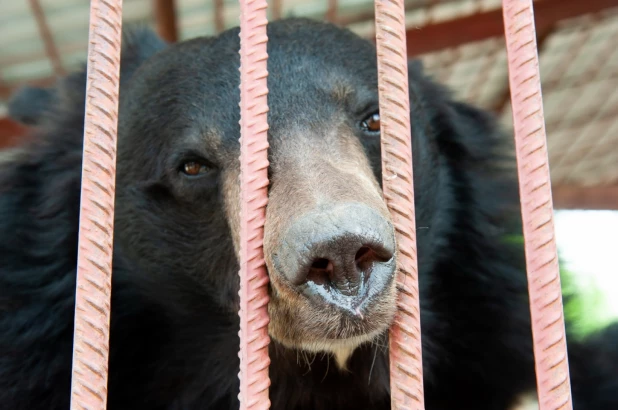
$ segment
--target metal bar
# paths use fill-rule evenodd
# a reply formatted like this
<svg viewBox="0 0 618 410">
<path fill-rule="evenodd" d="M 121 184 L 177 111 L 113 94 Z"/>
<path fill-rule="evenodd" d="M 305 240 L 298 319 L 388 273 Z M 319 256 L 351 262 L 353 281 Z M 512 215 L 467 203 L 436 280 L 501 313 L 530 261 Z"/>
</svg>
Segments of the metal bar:
<svg viewBox="0 0 618 410">
<path fill-rule="evenodd" d="M 106 409 L 109 347 L 109 329 L 113 239 L 117 127 L 121 32 L 122 0 L 91 0 L 90 21 L 82 175 L 75 315 L 71 409 L 102 410 Z"/>
<path fill-rule="evenodd" d="M 154 0 L 153 8 L 158 32 L 164 40 L 173 43 L 178 42 L 178 23 L 175 0 Z"/>
<path fill-rule="evenodd" d="M 418 275 L 417 268 L 415 216 L 409 99 L 404 2 L 400 1 L 375 1 L 379 96 L 382 130 L 381 141 L 384 197 L 392 216 L 398 242 L 398 274 L 397 281 L 398 297 L 395 321 L 390 331 L 389 345 L 390 351 L 390 364 L 391 404 L 393 409 L 405 409 L 422 410 L 424 405 Z"/>
<path fill-rule="evenodd" d="M 64 75 L 65 71 L 59 54 L 54 41 L 43 10 L 39 1 L 40 0 L 29 0 L 30 6 L 36 21 L 39 32 L 44 44 L 45 51 L 54 69 L 55 75 Z"/>
<path fill-rule="evenodd" d="M 224 12 L 225 8 L 223 0 L 213 0 L 213 16 L 215 27 L 216 33 L 221 33 L 225 28 L 225 19 Z"/>
<path fill-rule="evenodd" d="M 263 250 L 263 236 L 268 198 L 268 162 L 267 83 L 267 0 L 240 0 L 240 62 L 241 156 L 240 186 L 241 212 L 240 243 L 240 355 L 240 390 L 239 397 L 241 410 L 252 409 L 266 409 L 270 408 L 269 393 L 269 363 L 268 346 L 270 342 L 268 331 L 269 319 L 267 309 L 269 280 L 265 265 Z"/>
<path fill-rule="evenodd" d="M 331 23 L 335 23 L 337 22 L 339 5 L 338 4 L 338 0 L 328 0 L 328 5 L 327 10 L 324 17 L 326 21 L 333 22 Z"/>
<path fill-rule="evenodd" d="M 538 393 L 540 410 L 572 409 L 571 393 L 561 290 L 553 217 L 553 209 L 540 79 L 532 0 L 503 0 L 503 8 L 513 114 L 514 128 L 526 258 Z"/>
<path fill-rule="evenodd" d="M 283 5 L 283 0 L 273 0 L 271 1 L 272 7 L 272 16 L 273 20 L 277 20 L 281 19 L 282 15 Z"/>
</svg>

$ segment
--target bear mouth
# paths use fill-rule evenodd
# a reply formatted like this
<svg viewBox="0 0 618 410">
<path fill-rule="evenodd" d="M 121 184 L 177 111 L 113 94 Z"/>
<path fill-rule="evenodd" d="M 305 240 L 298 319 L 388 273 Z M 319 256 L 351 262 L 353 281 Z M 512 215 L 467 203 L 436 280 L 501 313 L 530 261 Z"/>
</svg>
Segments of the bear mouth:
<svg viewBox="0 0 618 410">
<path fill-rule="evenodd" d="M 384 329 L 376 329 L 370 332 L 341 339 L 326 339 L 319 341 L 309 342 L 305 342 L 300 345 L 300 349 L 307 352 L 316 354 L 325 352 L 332 355 L 338 367 L 345 370 L 348 360 L 359 347 L 368 343 L 375 343 L 378 345 L 384 345 L 384 343 L 376 343 L 377 340 L 384 336 L 388 329 L 388 327 Z"/>
<path fill-rule="evenodd" d="M 374 342 L 388 332 L 396 314 L 396 293 L 394 277 L 386 280 L 378 286 L 380 276 L 375 276 L 375 283 L 369 280 L 365 289 L 356 296 L 349 296 L 333 304 L 333 294 L 342 299 L 341 293 L 329 291 L 327 287 L 308 284 L 309 290 L 318 294 L 309 296 L 297 288 L 288 286 L 282 276 L 276 274 L 271 277 L 271 297 L 269 308 L 271 322 L 269 329 L 272 338 L 284 347 L 311 353 L 331 353 L 340 367 L 344 367 L 349 358 L 360 345 Z"/>
<path fill-rule="evenodd" d="M 365 321 L 365 316 L 369 317 L 373 306 L 380 303 L 382 298 L 388 298 L 387 290 L 392 278 L 382 277 L 375 275 L 368 275 L 367 279 L 362 281 L 360 285 L 354 294 L 347 294 L 343 293 L 331 283 L 327 281 L 309 281 L 300 287 L 300 293 L 307 298 L 309 302 L 324 309 L 335 309 L 342 315 L 352 322 L 361 322 Z"/>
<path fill-rule="evenodd" d="M 340 315 L 352 323 L 358 322 L 360 324 L 371 318 L 373 311 L 381 305 L 394 299 L 394 285 L 397 268 L 397 259 L 395 255 L 378 263 L 371 264 L 370 268 L 365 270 L 360 280 L 343 290 L 341 283 L 336 284 L 320 271 L 318 275 L 311 275 L 314 269 L 310 269 L 307 279 L 304 283 L 295 286 L 288 280 L 288 276 L 279 263 L 278 255 L 272 255 L 273 265 L 271 269 L 267 268 L 269 275 L 278 295 L 285 297 L 301 298 L 308 305 L 328 312 L 333 315 Z"/>
</svg>

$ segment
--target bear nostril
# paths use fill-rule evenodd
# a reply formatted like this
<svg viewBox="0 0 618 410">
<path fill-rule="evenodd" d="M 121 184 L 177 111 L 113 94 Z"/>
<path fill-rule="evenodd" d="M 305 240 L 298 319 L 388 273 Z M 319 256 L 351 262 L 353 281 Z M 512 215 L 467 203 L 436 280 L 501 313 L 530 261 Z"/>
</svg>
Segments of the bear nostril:
<svg viewBox="0 0 618 410">
<path fill-rule="evenodd" d="M 307 281 L 311 281 L 317 284 L 325 284 L 331 282 L 334 270 L 333 263 L 329 260 L 325 258 L 315 258 L 309 270 L 307 277 Z"/>
<path fill-rule="evenodd" d="M 373 252 L 368 246 L 362 246 L 358 251 L 355 256 L 355 260 L 357 264 L 361 263 L 366 259 L 370 257 Z"/>
<path fill-rule="evenodd" d="M 317 210 L 304 215 L 290 226 L 284 236 L 273 260 L 277 273 L 284 275 L 290 285 L 303 293 L 311 299 L 351 303 L 354 299 L 357 303 L 368 295 L 376 295 L 386 290 L 394 276 L 396 264 L 394 258 L 396 249 L 392 224 L 371 208 L 357 204 L 342 204 L 334 207 Z"/>
<path fill-rule="evenodd" d="M 327 259 L 323 258 L 319 258 L 314 260 L 311 266 L 312 269 L 320 270 L 324 270 L 328 268 L 328 266 L 331 262 Z"/>
<path fill-rule="evenodd" d="M 368 246 L 362 246 L 357 252 L 355 256 L 355 263 L 357 271 L 361 275 L 363 280 L 366 281 L 373 267 L 374 263 L 382 263 L 387 261 L 392 258 L 392 254 L 389 251 L 377 248 L 378 249 Z"/>
<path fill-rule="evenodd" d="M 343 293 L 355 294 L 369 278 L 376 263 L 387 262 L 393 255 L 379 246 L 363 245 L 354 253 L 354 260 L 351 259 L 352 254 L 348 253 L 334 253 L 332 258 L 313 258 L 307 272 L 305 280 L 320 285 L 327 285 L 334 288 Z M 340 243 L 346 243 L 346 241 L 340 241 Z"/>
<path fill-rule="evenodd" d="M 355 262 L 357 271 L 363 276 L 363 280 L 367 280 L 367 276 L 370 272 L 374 261 L 377 259 L 375 253 L 372 249 L 367 246 L 362 246 L 357 252 L 355 256 Z"/>
</svg>

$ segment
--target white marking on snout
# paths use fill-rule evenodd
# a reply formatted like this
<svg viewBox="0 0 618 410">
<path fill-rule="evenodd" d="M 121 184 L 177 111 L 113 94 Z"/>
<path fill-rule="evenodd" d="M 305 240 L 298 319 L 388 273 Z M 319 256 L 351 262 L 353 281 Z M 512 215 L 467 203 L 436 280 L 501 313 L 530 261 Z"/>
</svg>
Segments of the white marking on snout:
<svg viewBox="0 0 618 410">
<path fill-rule="evenodd" d="M 301 343 L 299 347 L 303 350 L 314 353 L 324 352 L 332 354 L 335 360 L 337 365 L 340 370 L 346 370 L 348 360 L 356 349 L 361 345 L 377 338 L 384 331 L 381 329 L 370 333 L 346 339 L 334 339 L 304 343 L 306 342 Z"/>
</svg>

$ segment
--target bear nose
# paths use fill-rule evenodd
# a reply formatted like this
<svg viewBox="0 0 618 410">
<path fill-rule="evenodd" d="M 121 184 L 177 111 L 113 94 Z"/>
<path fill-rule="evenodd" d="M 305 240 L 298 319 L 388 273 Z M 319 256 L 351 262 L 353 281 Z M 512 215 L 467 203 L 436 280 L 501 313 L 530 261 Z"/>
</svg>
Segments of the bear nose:
<svg viewBox="0 0 618 410">
<path fill-rule="evenodd" d="M 384 248 L 383 244 L 375 241 L 375 238 L 360 236 L 354 233 L 346 232 L 339 232 L 339 234 L 326 242 L 330 245 L 324 248 L 321 244 L 310 244 L 305 258 L 312 263 L 309 267 L 302 267 L 297 273 L 294 283 L 298 285 L 308 281 L 321 285 L 330 285 L 343 295 L 350 296 L 357 295 L 367 282 L 372 272 L 379 264 L 387 262 L 393 257 L 393 253 Z"/>
<path fill-rule="evenodd" d="M 332 296 L 356 297 L 367 293 L 369 287 L 374 287 L 372 294 L 381 291 L 393 278 L 395 270 L 395 245 L 394 232 L 391 223 L 370 207 L 359 204 L 346 204 L 330 207 L 308 213 L 295 222 L 286 233 L 276 259 L 276 269 L 287 278 L 290 284 L 312 297 L 328 293 Z M 323 290 L 316 292 L 316 285 Z"/>
</svg>

